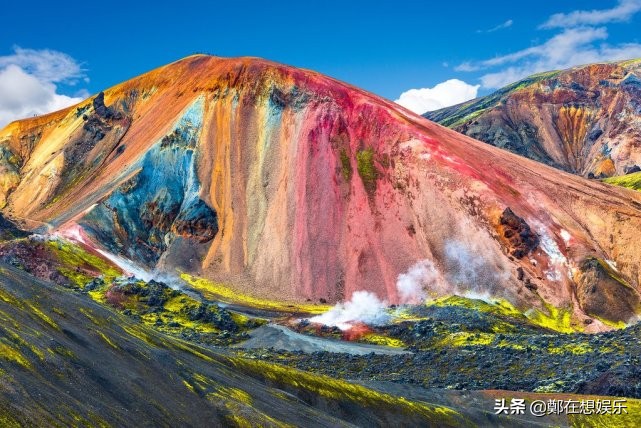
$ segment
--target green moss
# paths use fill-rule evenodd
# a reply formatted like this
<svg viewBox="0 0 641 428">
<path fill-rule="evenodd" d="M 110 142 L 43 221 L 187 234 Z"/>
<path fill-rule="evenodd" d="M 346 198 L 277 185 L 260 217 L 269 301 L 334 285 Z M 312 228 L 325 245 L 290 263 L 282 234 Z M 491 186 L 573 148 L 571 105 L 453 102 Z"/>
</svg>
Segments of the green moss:
<svg viewBox="0 0 641 428">
<path fill-rule="evenodd" d="M 608 263 L 604 260 L 599 258 L 594 258 L 599 264 L 601 268 L 605 271 L 608 276 L 617 282 L 621 285 L 629 289 L 634 290 L 634 288 L 626 282 L 614 268 Z"/>
<path fill-rule="evenodd" d="M 112 284 L 105 284 L 89 292 L 88 295 L 97 302 L 110 306 L 135 319 L 143 325 L 164 333 L 177 337 L 190 337 L 199 342 L 215 345 L 227 345 L 240 341 L 243 333 L 261 325 L 267 321 L 252 318 L 232 312 L 206 301 L 202 302 L 169 287 L 162 283 L 138 281 L 133 282 L 117 280 Z M 101 322 L 92 318 L 91 314 L 84 314 L 94 322 Z"/>
<path fill-rule="evenodd" d="M 502 340 L 496 345 L 500 348 L 510 348 L 521 351 L 526 349 L 526 346 L 516 343 L 512 343 L 506 340 Z"/>
<path fill-rule="evenodd" d="M 100 318 L 96 316 L 87 309 L 83 308 L 80 308 L 79 311 L 96 326 L 103 327 L 107 325 L 108 324 L 107 320 Z"/>
<path fill-rule="evenodd" d="M 582 331 L 581 327 L 572 325 L 571 311 L 567 309 L 559 309 L 545 302 L 544 305 L 548 314 L 537 309 L 531 309 L 525 313 L 532 324 L 562 333 L 573 333 Z"/>
<path fill-rule="evenodd" d="M 103 288 L 101 289 L 96 289 L 88 292 L 88 295 L 95 301 L 102 304 L 106 304 L 105 289 Z"/>
<path fill-rule="evenodd" d="M 340 151 L 341 171 L 343 177 L 346 181 L 350 181 L 353 173 L 349 156 L 346 149 L 342 148 Z"/>
<path fill-rule="evenodd" d="M 254 423 L 241 415 L 237 406 L 231 405 L 231 403 L 225 403 L 226 407 L 230 410 L 230 413 L 226 415 L 225 419 L 229 426 L 233 426 L 239 428 L 252 428 L 254 425 Z"/>
<path fill-rule="evenodd" d="M 442 297 L 428 302 L 427 303 L 428 306 L 441 306 L 439 307 L 454 306 L 461 307 L 473 310 L 500 316 L 522 318 L 525 316 L 509 302 L 504 299 L 495 299 L 491 302 L 487 302 L 479 299 L 474 299 L 456 295 Z"/>
<path fill-rule="evenodd" d="M 638 59 L 632 59 L 624 61 L 619 63 L 622 67 L 627 67 L 639 64 L 641 64 L 641 58 L 636 58 Z"/>
<path fill-rule="evenodd" d="M 20 335 L 12 331 L 6 331 L 5 333 L 12 342 L 11 346 L 18 347 L 22 350 L 30 351 L 30 353 L 34 355 L 41 360 L 45 359 L 44 358 L 44 353 L 38 348 L 32 344 L 23 339 Z"/>
<path fill-rule="evenodd" d="M 639 191 L 641 190 L 641 171 L 621 176 L 617 176 L 604 179 L 603 182 L 613 185 L 619 186 Z"/>
<path fill-rule="evenodd" d="M 51 354 L 57 354 L 68 359 L 73 359 L 75 358 L 75 354 L 69 349 L 61 345 L 58 345 L 50 349 Z"/>
<path fill-rule="evenodd" d="M 214 363 L 214 359 L 207 355 L 199 351 L 193 344 L 189 343 L 183 341 L 178 339 L 174 339 L 173 348 L 184 351 L 193 355 L 205 361 Z"/>
<path fill-rule="evenodd" d="M 20 308 L 24 307 L 24 305 L 21 301 L 17 300 L 14 296 L 6 292 L 4 289 L 0 288 L 0 300 L 13 306 Z"/>
<path fill-rule="evenodd" d="M 4 339 L 0 343 L 0 358 L 17 363 L 25 368 L 30 368 L 31 365 L 28 359 L 17 349 L 12 344 L 6 343 Z"/>
<path fill-rule="evenodd" d="M 371 194 L 376 191 L 376 182 L 378 175 L 374 162 L 374 157 L 375 153 L 372 147 L 358 151 L 356 156 L 357 162 L 357 170 L 367 192 Z"/>
<path fill-rule="evenodd" d="M 60 267 L 57 271 L 71 281 L 74 286 L 78 288 L 84 288 L 84 286 L 92 280 L 92 277 L 80 271 L 72 269 Z"/>
<path fill-rule="evenodd" d="M 306 314 L 318 314 L 323 313 L 332 308 L 328 305 L 310 304 L 300 304 L 292 302 L 277 301 L 257 298 L 237 292 L 221 283 L 219 283 L 187 274 L 182 272 L 181 278 L 195 289 L 202 293 L 207 298 L 220 301 L 226 303 L 236 303 L 246 306 L 268 310 L 272 310 L 280 312 Z"/>
<path fill-rule="evenodd" d="M 427 303 L 428 306 L 432 305 L 437 306 L 456 306 L 491 314 L 505 319 L 524 322 L 558 332 L 567 333 L 578 332 L 582 331 L 582 327 L 577 325 L 572 324 L 571 310 L 567 309 L 559 309 L 545 302 L 543 304 L 546 310 L 545 312 L 537 309 L 531 309 L 523 313 L 516 308 L 508 301 L 504 299 L 495 299 L 490 303 L 481 300 L 468 298 L 454 295 L 439 298 Z M 497 321 L 493 327 L 493 332 L 498 333 L 507 333 L 513 331 L 513 326 L 506 322 Z"/>
<path fill-rule="evenodd" d="M 58 272 L 64 276 L 76 287 L 82 289 L 93 277 L 102 276 L 109 281 L 121 275 L 121 271 L 105 259 L 90 253 L 78 245 L 62 240 L 53 240 L 46 243 L 48 249 L 52 252 L 59 264 Z"/>
<path fill-rule="evenodd" d="M 457 127 L 458 126 L 467 122 L 471 122 L 472 121 L 484 113 L 487 109 L 488 108 L 483 108 L 461 117 L 454 121 L 450 121 L 446 126 L 453 128 Z"/>
<path fill-rule="evenodd" d="M 217 396 L 222 399 L 231 399 L 240 403 L 250 406 L 254 403 L 250 395 L 246 392 L 238 388 L 228 387 L 219 386 L 213 394 Z"/>
<path fill-rule="evenodd" d="M 449 107 L 442 110 L 441 116 L 438 120 L 443 125 L 452 128 L 471 122 L 488 110 L 492 109 L 501 103 L 511 94 L 515 92 L 527 89 L 544 80 L 552 78 L 560 73 L 559 71 L 552 71 L 533 75 L 507 86 L 487 96 L 456 106 Z"/>
<path fill-rule="evenodd" d="M 436 346 L 442 347 L 449 346 L 453 347 L 476 346 L 486 346 L 491 344 L 494 340 L 495 335 L 490 333 L 479 333 L 461 332 L 457 332 L 449 335 L 442 339 Z"/>
<path fill-rule="evenodd" d="M 158 341 L 153 337 L 147 333 L 144 329 L 138 326 L 122 326 L 123 330 L 131 336 L 142 341 L 148 345 L 155 347 L 161 347 L 163 344 Z"/>
<path fill-rule="evenodd" d="M 306 391 L 333 401 L 354 403 L 372 410 L 384 411 L 419 418 L 426 422 L 443 426 L 472 426 L 469 421 L 453 409 L 443 406 L 439 406 L 389 395 L 355 384 L 325 376 L 305 372 L 271 363 L 260 361 L 252 361 L 240 358 L 230 358 L 231 363 L 243 372 L 263 379 L 284 389 L 293 388 Z"/>
<path fill-rule="evenodd" d="M 584 414 L 572 414 L 568 415 L 570 426 L 578 428 L 590 428 L 594 427 L 607 428 L 635 428 L 639 427 L 639 415 L 641 415 L 641 401 L 634 399 L 625 399 L 625 403 L 627 413 L 617 414 L 592 414 L 588 415 Z M 594 400 L 604 397 L 596 397 L 585 397 Z M 607 398 L 613 400 L 618 398 L 611 398 Z"/>
<path fill-rule="evenodd" d="M 362 342 L 385 346 L 398 348 L 402 348 L 406 347 L 405 343 L 401 340 L 396 338 L 389 337 L 384 335 L 371 333 L 373 334 L 368 334 L 362 337 L 359 341 Z"/>
<path fill-rule="evenodd" d="M 66 317 L 66 313 L 61 309 L 56 307 L 54 307 L 50 310 L 58 315 L 62 317 Z"/>
<path fill-rule="evenodd" d="M 570 353 L 576 355 L 582 355 L 587 353 L 594 352 L 592 348 L 586 343 L 569 343 L 564 345 L 555 347 L 554 346 L 548 347 L 547 352 L 553 354 L 559 354 Z"/>
<path fill-rule="evenodd" d="M 0 411 L 0 426 L 7 428 L 22 428 L 24 425 L 19 421 L 13 417 L 14 410 L 2 409 Z"/>
<path fill-rule="evenodd" d="M 119 349 L 119 347 L 107 336 L 102 332 L 98 330 L 94 330 L 108 345 L 115 349 Z"/>
<path fill-rule="evenodd" d="M 47 324 L 55 329 L 59 330 L 58 326 L 50 317 L 45 314 L 38 308 L 31 304 L 28 305 L 31 310 L 36 316 Z"/>
<path fill-rule="evenodd" d="M 196 393 L 194 387 L 190 383 L 185 380 L 182 380 L 183 384 L 187 387 L 187 389 L 193 393 Z"/>
<path fill-rule="evenodd" d="M 623 329 L 627 327 L 626 323 L 622 321 L 614 321 L 608 320 L 599 316 L 591 315 L 594 318 L 598 320 L 605 325 L 615 329 Z"/>
</svg>

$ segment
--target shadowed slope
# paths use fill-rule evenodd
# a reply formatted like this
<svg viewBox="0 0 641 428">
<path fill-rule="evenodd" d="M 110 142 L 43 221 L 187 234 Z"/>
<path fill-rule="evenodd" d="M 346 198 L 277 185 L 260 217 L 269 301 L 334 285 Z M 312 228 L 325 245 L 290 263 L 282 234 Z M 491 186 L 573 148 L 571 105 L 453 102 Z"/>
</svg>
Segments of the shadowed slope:
<svg viewBox="0 0 641 428">
<path fill-rule="evenodd" d="M 443 426 L 460 426 L 468 423 L 465 418 L 452 409 L 396 397 L 345 382 L 264 363 L 223 356 L 193 344 L 159 334 L 74 293 L 52 286 L 10 266 L 0 265 L 0 367 L 3 377 L 0 393 L 0 421 L 3 426 L 45 425 L 176 426 L 248 426 L 281 426 L 289 424 L 300 426 L 319 426 L 386 425 L 399 418 L 414 424 L 432 424 L 437 422 Z"/>
</svg>

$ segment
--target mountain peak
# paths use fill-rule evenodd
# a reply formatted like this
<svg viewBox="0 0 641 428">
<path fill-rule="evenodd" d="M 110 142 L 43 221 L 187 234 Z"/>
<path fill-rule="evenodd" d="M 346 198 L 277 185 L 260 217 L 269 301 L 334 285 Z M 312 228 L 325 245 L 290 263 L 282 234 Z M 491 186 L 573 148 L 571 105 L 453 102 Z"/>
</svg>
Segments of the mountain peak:
<svg viewBox="0 0 641 428">
<path fill-rule="evenodd" d="M 363 290 L 391 303 L 405 303 L 408 291 L 399 280 L 423 272 L 412 292 L 434 295 L 471 293 L 505 298 L 523 310 L 546 311 L 549 304 L 569 313 L 575 328 L 597 330 L 608 327 L 596 319 L 632 320 L 638 312 L 639 260 L 627 241 L 641 238 L 641 197 L 626 190 L 584 180 L 471 139 L 423 119 L 386 100 L 317 73 L 254 58 L 222 58 L 196 54 L 112 87 L 69 109 L 44 117 L 17 122 L 0 132 L 0 204 L 7 215 L 26 222 L 32 230 L 62 234 L 146 269 L 203 276 L 265 299 L 342 301 Z M 607 296 L 632 295 L 622 314 L 594 303 L 594 295 L 584 292 L 597 283 Z M 618 268 L 605 271 L 606 260 Z"/>
</svg>

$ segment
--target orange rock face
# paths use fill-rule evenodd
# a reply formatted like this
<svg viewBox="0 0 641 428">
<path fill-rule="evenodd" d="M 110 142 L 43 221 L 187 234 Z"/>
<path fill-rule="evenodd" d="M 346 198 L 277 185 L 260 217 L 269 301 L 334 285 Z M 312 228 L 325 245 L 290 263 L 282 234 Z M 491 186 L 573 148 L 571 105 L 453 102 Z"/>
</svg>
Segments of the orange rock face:
<svg viewBox="0 0 641 428">
<path fill-rule="evenodd" d="M 400 302 L 396 279 L 421 260 L 432 260 L 437 271 L 422 285 L 430 295 L 469 293 L 505 298 L 524 310 L 551 304 L 570 311 L 577 326 L 589 317 L 604 316 L 582 307 L 575 294 L 583 263 L 588 257 L 612 263 L 612 269 L 590 277 L 590 286 L 606 280 L 609 291 L 625 281 L 626 293 L 638 293 L 640 280 L 641 196 L 636 192 L 582 179 L 469 138 L 413 114 L 388 101 L 319 74 L 251 58 L 229 59 L 194 55 L 104 91 L 104 104 L 95 98 L 48 116 L 17 122 L 0 131 L 0 147 L 16 156 L 14 172 L 1 190 L 5 214 L 41 230 L 80 226 L 94 244 L 151 268 L 180 269 L 225 282 L 245 292 L 275 298 L 343 300 L 357 290 L 367 290 L 392 303 Z M 581 139 L 587 114 L 569 111 L 566 120 L 569 140 Z M 501 217 L 507 208 L 517 217 L 507 239 Z M 525 231 L 533 235 L 518 239 L 513 234 Z M 605 328 L 598 320 L 589 329 Z M 608 271 L 620 281 L 610 282 Z"/>
</svg>

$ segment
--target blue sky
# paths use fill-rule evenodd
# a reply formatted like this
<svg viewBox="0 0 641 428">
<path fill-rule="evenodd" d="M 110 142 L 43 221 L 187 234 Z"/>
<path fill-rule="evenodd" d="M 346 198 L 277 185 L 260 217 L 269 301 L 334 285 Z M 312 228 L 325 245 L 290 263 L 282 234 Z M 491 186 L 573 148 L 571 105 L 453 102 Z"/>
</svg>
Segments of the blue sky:
<svg viewBox="0 0 641 428">
<path fill-rule="evenodd" d="M 597 61 L 641 56 L 641 0 L 622 0 L 543 2 L 523 8 L 510 1 L 452 1 L 432 2 L 374 1 L 272 2 L 158 1 L 152 6 L 115 0 L 102 2 L 64 3 L 39 1 L 23 2 L 13 1 L 2 6 L 4 18 L 0 27 L 0 125 L 14 118 L 54 109 L 166 63 L 196 52 L 210 53 L 222 56 L 257 56 L 322 72 L 393 100 L 409 89 L 426 89 L 405 94 L 406 104 L 418 111 L 458 102 L 475 95 L 481 95 L 532 72 Z"/>
</svg>

